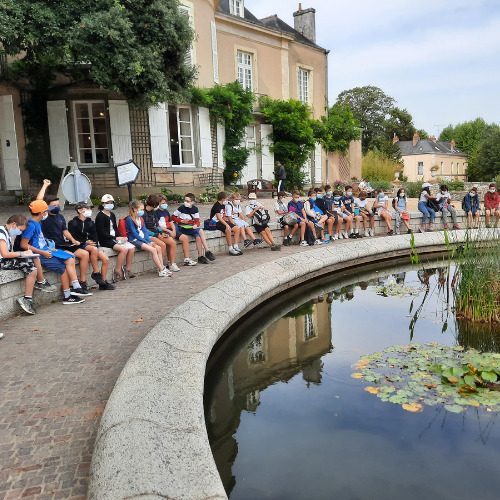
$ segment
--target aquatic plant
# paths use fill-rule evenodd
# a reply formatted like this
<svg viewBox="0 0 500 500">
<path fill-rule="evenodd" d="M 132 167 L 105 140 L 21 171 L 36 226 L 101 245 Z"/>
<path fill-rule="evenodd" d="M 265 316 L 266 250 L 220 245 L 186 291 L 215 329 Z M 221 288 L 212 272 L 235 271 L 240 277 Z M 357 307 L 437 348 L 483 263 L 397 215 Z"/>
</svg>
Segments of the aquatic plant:
<svg viewBox="0 0 500 500">
<path fill-rule="evenodd" d="M 422 411 L 424 407 L 442 405 L 448 412 L 459 413 L 466 411 L 468 407 L 482 408 L 489 412 L 500 412 L 500 353 L 481 353 L 473 349 L 466 351 L 460 346 L 446 346 L 433 343 L 397 346 L 392 346 L 382 351 L 362 357 L 354 366 L 358 371 L 351 375 L 356 379 L 361 379 L 374 385 L 365 387 L 365 391 L 376 395 L 382 401 L 400 405 L 405 411 L 416 412 Z"/>
</svg>

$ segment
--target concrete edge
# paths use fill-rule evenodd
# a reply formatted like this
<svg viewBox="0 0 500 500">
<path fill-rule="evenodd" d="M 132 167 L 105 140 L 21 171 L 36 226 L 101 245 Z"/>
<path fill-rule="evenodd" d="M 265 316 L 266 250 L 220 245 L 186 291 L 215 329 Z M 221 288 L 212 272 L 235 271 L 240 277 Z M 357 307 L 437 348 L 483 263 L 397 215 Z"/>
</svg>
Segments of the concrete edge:
<svg viewBox="0 0 500 500">
<path fill-rule="evenodd" d="M 179 306 L 154 327 L 134 352 L 122 371 L 110 396 L 100 423 L 93 454 L 88 498 L 92 500 L 111 500 L 140 498 L 212 499 L 227 498 L 212 455 L 205 427 L 203 397 L 206 362 L 214 345 L 237 320 L 264 301 L 293 284 L 299 284 L 319 275 L 350 266 L 357 261 L 389 259 L 398 253 L 410 251 L 410 235 L 358 240 L 338 246 L 330 245 L 279 258 L 228 278 L 200 292 Z M 415 234 L 415 246 L 426 251 L 438 250 L 446 245 L 444 232 Z M 481 230 L 480 236 L 484 241 L 500 238 L 500 229 Z M 454 231 L 450 237 L 451 243 L 460 243 L 466 240 L 466 231 Z"/>
</svg>

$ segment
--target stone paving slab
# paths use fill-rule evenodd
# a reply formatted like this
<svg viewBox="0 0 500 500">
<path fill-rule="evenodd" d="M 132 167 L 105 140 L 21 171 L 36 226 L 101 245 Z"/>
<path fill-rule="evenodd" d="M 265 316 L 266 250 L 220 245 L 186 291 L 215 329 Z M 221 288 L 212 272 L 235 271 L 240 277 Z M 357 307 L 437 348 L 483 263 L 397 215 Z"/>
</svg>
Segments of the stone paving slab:
<svg viewBox="0 0 500 500">
<path fill-rule="evenodd" d="M 183 269 L 171 279 L 160 279 L 153 273 L 147 273 L 135 279 L 122 282 L 114 292 L 97 292 L 80 306 L 48 305 L 40 308 L 36 316 L 17 316 L 1 322 L 0 331 L 6 335 L 0 342 L 0 500 L 23 498 L 83 500 L 86 496 L 90 463 L 98 425 L 108 398 L 123 367 L 145 335 L 168 313 L 200 291 L 238 272 L 286 255 L 292 257 L 299 252 L 308 252 L 308 248 L 293 246 L 278 253 L 263 249 L 251 249 L 242 257 L 219 256 L 214 264 Z M 226 303 L 226 294 L 245 293 L 247 284 L 240 282 L 220 293 Z M 192 338 L 172 339 L 172 346 L 181 350 L 192 344 Z M 209 293 L 203 298 L 206 305 L 219 312 L 221 303 L 213 303 L 214 297 Z M 186 321 L 178 318 L 176 326 Z M 201 345 L 199 352 L 205 352 L 205 346 Z M 190 329 L 186 326 L 187 338 Z"/>
</svg>

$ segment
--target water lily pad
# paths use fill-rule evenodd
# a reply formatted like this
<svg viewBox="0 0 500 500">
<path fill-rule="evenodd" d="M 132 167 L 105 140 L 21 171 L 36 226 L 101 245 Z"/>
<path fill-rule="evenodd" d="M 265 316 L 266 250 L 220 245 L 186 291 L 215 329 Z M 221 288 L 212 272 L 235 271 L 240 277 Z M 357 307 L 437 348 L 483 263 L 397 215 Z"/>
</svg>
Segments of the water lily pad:
<svg viewBox="0 0 500 500">
<path fill-rule="evenodd" d="M 423 407 L 421 404 L 417 403 L 409 403 L 407 404 L 403 404 L 402 407 L 405 411 L 412 412 L 412 413 L 421 412 L 423 411 Z"/>
</svg>

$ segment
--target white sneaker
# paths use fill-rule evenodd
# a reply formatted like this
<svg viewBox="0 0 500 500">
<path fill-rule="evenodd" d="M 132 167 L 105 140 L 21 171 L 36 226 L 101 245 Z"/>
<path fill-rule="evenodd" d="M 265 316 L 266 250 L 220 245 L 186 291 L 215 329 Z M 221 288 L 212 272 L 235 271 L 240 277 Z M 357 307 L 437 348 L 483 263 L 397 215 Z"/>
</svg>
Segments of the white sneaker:
<svg viewBox="0 0 500 500">
<path fill-rule="evenodd" d="M 339 238 L 338 234 L 334 234 L 332 238 L 334 240 L 338 240 Z"/>
<path fill-rule="evenodd" d="M 237 251 L 234 247 L 230 247 L 232 248 L 229 248 L 229 254 L 233 256 L 237 256 L 241 255 L 241 253 Z"/>
<path fill-rule="evenodd" d="M 165 267 L 164 268 L 163 270 L 158 272 L 158 276 L 161 277 L 171 277 L 173 273 Z"/>
<path fill-rule="evenodd" d="M 308 246 L 308 245 L 307 241 L 303 240 L 302 240 L 299 245 L 302 246 Z"/>
<path fill-rule="evenodd" d="M 174 272 L 179 272 L 180 270 L 180 269 L 176 263 L 172 263 L 170 266 L 170 270 Z"/>
<path fill-rule="evenodd" d="M 184 261 L 184 266 L 196 266 L 197 264 L 197 262 L 189 258 L 185 258 Z"/>
<path fill-rule="evenodd" d="M 323 243 L 321 240 L 317 239 L 314 244 L 315 245 L 322 245 Z"/>
<path fill-rule="evenodd" d="M 350 236 L 346 233 L 348 232 L 343 232 L 342 235 L 344 239 L 348 239 L 349 237 Z"/>
</svg>

